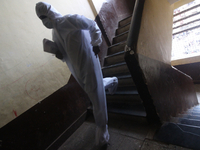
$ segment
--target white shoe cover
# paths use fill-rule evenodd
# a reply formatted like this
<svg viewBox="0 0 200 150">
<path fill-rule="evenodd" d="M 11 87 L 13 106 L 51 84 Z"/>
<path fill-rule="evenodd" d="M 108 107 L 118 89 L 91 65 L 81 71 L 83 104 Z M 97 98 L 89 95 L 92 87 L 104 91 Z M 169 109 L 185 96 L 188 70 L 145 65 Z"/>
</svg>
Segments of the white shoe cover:
<svg viewBox="0 0 200 150">
<path fill-rule="evenodd" d="M 95 138 L 96 142 L 96 145 L 102 146 L 108 143 L 110 135 L 109 136 L 108 130 L 108 126 L 107 125 L 103 127 L 98 127 L 97 125 L 96 132 L 96 140 Z"/>
<path fill-rule="evenodd" d="M 103 78 L 103 81 L 105 89 L 108 89 L 109 93 L 112 95 L 116 92 L 118 84 L 118 78 L 116 77 L 106 77 L 108 78 Z"/>
</svg>

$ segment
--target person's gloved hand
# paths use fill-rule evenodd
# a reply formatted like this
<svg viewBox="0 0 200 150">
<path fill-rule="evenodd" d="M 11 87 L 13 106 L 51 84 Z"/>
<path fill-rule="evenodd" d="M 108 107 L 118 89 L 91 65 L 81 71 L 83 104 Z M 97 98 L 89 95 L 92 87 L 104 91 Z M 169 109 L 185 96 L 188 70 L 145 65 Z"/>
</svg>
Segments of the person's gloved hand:
<svg viewBox="0 0 200 150">
<path fill-rule="evenodd" d="M 100 51 L 99 46 L 93 46 L 93 51 L 96 57 L 97 57 L 97 55 Z"/>
<path fill-rule="evenodd" d="M 91 45 L 94 46 L 98 46 L 102 43 L 101 32 L 93 32 L 95 33 L 91 33 Z"/>
<path fill-rule="evenodd" d="M 63 58 L 63 56 L 59 50 L 56 52 L 56 56 L 55 54 L 56 58 L 57 58 L 62 60 Z"/>
</svg>

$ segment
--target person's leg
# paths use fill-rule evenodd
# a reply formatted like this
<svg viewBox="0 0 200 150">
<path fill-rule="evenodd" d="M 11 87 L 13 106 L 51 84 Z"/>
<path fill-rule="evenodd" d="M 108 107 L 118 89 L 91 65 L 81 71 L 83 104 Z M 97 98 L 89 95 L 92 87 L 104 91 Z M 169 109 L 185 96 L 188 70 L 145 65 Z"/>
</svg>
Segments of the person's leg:
<svg viewBox="0 0 200 150">
<path fill-rule="evenodd" d="M 109 136 L 107 123 L 108 119 L 107 112 L 107 107 L 106 103 L 105 94 L 98 89 L 98 92 L 93 92 L 87 93 L 92 103 L 93 107 L 93 112 L 95 120 L 96 126 L 97 124 L 96 133 L 96 145 L 103 145 L 109 142 Z"/>
<path fill-rule="evenodd" d="M 96 144 L 99 145 L 100 145 L 108 143 L 109 137 L 107 122 L 108 122 L 107 107 L 106 99 L 105 90 L 103 82 L 103 78 L 101 69 L 100 64 L 98 58 L 95 58 L 94 56 L 94 61 L 92 61 L 93 63 L 94 68 L 88 68 L 91 69 L 86 72 L 89 73 L 85 76 L 84 81 L 85 85 L 84 88 L 89 97 L 91 102 L 92 102 L 93 108 L 93 112 L 95 120 L 97 126 L 96 133 Z"/>
<path fill-rule="evenodd" d="M 96 131 L 96 145 L 100 145 L 101 146 L 107 144 L 109 140 L 109 135 L 107 123 L 108 122 L 107 107 L 105 92 L 105 88 L 104 87 L 102 78 L 98 76 L 100 78 L 96 78 L 95 76 L 89 75 L 91 76 L 87 76 L 82 80 L 77 80 L 80 86 L 84 89 L 88 96 L 91 102 L 93 107 L 93 111 L 95 122 L 97 126 Z M 89 84 L 84 84 L 86 83 L 88 83 Z M 78 79 L 80 78 L 75 78 Z M 84 80 L 84 83 L 83 82 Z"/>
</svg>

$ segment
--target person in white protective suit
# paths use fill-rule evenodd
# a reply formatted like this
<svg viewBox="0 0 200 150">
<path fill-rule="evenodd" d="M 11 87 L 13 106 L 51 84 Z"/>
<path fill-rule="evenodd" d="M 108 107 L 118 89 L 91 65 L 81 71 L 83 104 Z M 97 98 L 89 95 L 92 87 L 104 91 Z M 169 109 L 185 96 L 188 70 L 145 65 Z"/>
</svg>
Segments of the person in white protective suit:
<svg viewBox="0 0 200 150">
<path fill-rule="evenodd" d="M 92 20 L 85 17 L 81 15 L 67 15 L 63 16 L 54 8 L 49 4 L 44 2 L 40 2 L 36 4 L 36 13 L 43 23 L 48 29 L 52 29 L 53 33 L 53 41 L 51 46 L 53 50 L 56 55 L 56 57 L 67 63 L 68 67 L 72 74 L 80 85 L 88 95 L 93 105 L 93 111 L 97 127 L 96 132 L 96 145 L 103 145 L 107 144 L 109 140 L 109 136 L 107 122 L 108 121 L 106 99 L 105 94 L 105 90 L 104 86 L 109 89 L 109 91 L 112 95 L 113 91 L 112 89 L 116 90 L 115 86 L 117 82 L 117 78 L 110 78 L 103 81 L 99 58 L 95 56 L 94 52 L 92 50 L 93 46 L 99 46 L 102 41 L 101 36 L 101 32 L 96 23 Z M 49 42 L 44 42 L 44 46 L 46 44 Z M 44 41 L 49 41 L 45 39 Z"/>
</svg>

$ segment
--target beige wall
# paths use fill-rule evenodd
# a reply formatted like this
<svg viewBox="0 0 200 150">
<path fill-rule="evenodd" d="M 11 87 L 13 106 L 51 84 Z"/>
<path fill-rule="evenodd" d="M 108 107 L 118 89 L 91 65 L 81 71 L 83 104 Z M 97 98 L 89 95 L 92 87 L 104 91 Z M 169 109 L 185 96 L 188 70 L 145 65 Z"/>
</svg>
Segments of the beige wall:
<svg viewBox="0 0 200 150">
<path fill-rule="evenodd" d="M 165 63 L 170 64 L 171 58 L 172 38 L 172 27 L 173 9 L 173 5 L 170 5 L 168 1 L 166 0 L 146 0 L 145 3 L 144 9 L 141 26 L 138 42 L 138 53 L 151 58 Z"/>
<path fill-rule="evenodd" d="M 180 0 L 169 0 L 167 1 L 171 4 L 173 4 L 179 1 Z"/>
<path fill-rule="evenodd" d="M 101 9 L 101 8 L 104 2 L 105 3 L 108 1 L 106 0 L 88 0 L 90 4 L 92 7 L 92 9 L 95 15 L 97 15 Z"/>
<path fill-rule="evenodd" d="M 1 0 L 0 3 L 0 43 L 0 127 L 1 127 L 21 114 L 54 92 L 67 83 L 70 76 L 70 73 L 65 63 L 62 62 L 50 54 L 44 53 L 42 47 L 42 39 L 45 38 L 51 39 L 51 31 L 45 28 L 35 14 L 35 4 L 39 1 L 33 0 L 29 1 L 25 0 L 19 0 L 15 1 L 7 0 Z M 94 15 L 89 4 L 88 0 L 72 0 L 68 1 L 60 0 L 55 1 L 53 0 L 45 0 L 54 6 L 63 15 L 70 13 L 71 14 L 81 14 L 94 20 Z"/>
</svg>

